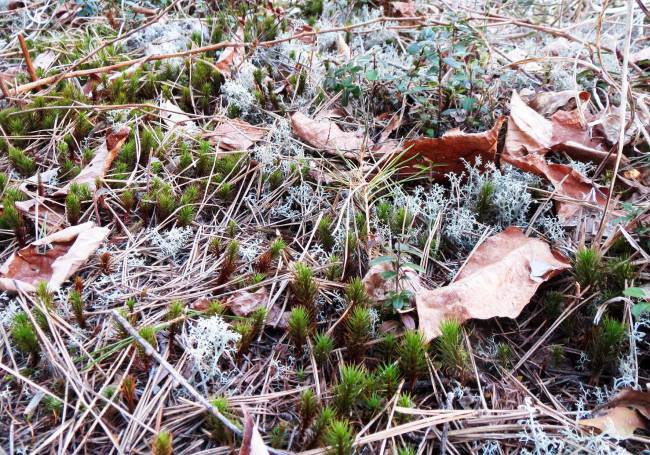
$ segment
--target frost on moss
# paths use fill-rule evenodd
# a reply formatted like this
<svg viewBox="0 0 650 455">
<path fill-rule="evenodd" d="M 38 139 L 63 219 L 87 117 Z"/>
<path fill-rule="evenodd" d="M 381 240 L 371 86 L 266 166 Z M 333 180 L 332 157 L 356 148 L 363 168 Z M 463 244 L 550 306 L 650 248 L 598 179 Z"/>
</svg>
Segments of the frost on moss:
<svg viewBox="0 0 650 455">
<path fill-rule="evenodd" d="M 183 341 L 187 352 L 193 361 L 196 369 L 200 374 L 204 382 L 213 379 L 220 380 L 223 375 L 223 372 L 219 364 L 222 357 L 235 353 L 237 349 L 236 346 L 241 337 L 241 335 L 230 329 L 230 325 L 223 320 L 220 316 L 214 316 L 207 319 L 202 319 L 195 323 L 190 325 L 188 331 L 184 334 Z"/>
</svg>

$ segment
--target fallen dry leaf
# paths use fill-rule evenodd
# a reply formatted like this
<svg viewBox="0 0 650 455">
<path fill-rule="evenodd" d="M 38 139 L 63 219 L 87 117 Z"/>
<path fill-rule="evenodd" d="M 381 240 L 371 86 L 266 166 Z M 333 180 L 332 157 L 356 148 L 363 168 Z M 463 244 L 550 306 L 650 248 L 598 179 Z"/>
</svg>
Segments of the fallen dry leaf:
<svg viewBox="0 0 650 455">
<path fill-rule="evenodd" d="M 243 291 L 238 291 L 231 296 L 225 303 L 236 316 L 247 316 L 259 308 L 265 307 L 267 305 L 269 298 L 268 292 L 266 288 L 261 288 L 254 292 Z"/>
<path fill-rule="evenodd" d="M 294 30 L 294 34 L 297 35 L 297 39 L 302 42 L 306 44 L 313 44 L 316 40 L 316 36 L 309 34 L 314 32 L 314 28 L 307 24 L 298 27 Z M 302 34 L 307 34 L 305 35 Z"/>
<path fill-rule="evenodd" d="M 93 159 L 85 168 L 65 186 L 56 192 L 55 195 L 64 195 L 68 193 L 71 184 L 86 184 L 92 193 L 96 190 L 96 179 L 104 177 L 110 168 L 113 161 L 119 152 L 122 146 L 129 136 L 130 130 L 127 126 L 117 131 L 111 131 L 99 147 L 95 150 Z"/>
<path fill-rule="evenodd" d="M 415 294 L 420 329 L 428 341 L 440 335 L 439 326 L 443 320 L 453 319 L 463 322 L 470 319 L 487 319 L 495 317 L 503 317 L 516 318 L 534 295 L 540 284 L 566 269 L 570 268 L 570 261 L 559 254 L 552 252 L 548 244 L 542 240 L 525 236 L 521 230 L 515 227 L 508 227 L 504 231 L 489 238 L 477 248 L 454 282 L 446 286 L 432 290 L 423 290 Z"/>
<path fill-rule="evenodd" d="M 556 195 L 599 206 L 604 206 L 607 199 L 606 192 L 577 171 L 567 165 L 548 163 L 544 155 L 554 147 L 566 147 L 572 130 L 577 130 L 575 114 L 566 114 L 564 110 L 556 112 L 552 118 L 562 118 L 555 126 L 524 103 L 515 91 L 511 100 L 511 113 L 509 117 L 504 149 L 500 157 L 501 161 L 523 170 L 543 177 L 550 181 L 555 188 Z M 573 202 L 556 202 L 558 216 L 563 222 L 571 223 L 577 220 L 581 207 Z M 596 150 L 588 146 L 583 150 Z M 573 146 L 574 152 L 578 148 Z"/>
<path fill-rule="evenodd" d="M 266 128 L 257 127 L 239 119 L 228 119 L 219 124 L 213 131 L 206 133 L 204 137 L 208 139 L 211 144 L 219 147 L 220 149 L 228 151 L 239 150 L 247 150 L 256 142 L 264 138 L 268 131 Z"/>
<path fill-rule="evenodd" d="M 12 254 L 0 268 L 0 289 L 11 292 L 16 292 L 20 290 L 27 292 L 33 292 L 40 281 L 48 281 L 48 289 L 55 291 L 85 263 L 107 237 L 110 231 L 108 228 L 95 226 L 94 222 L 87 222 L 82 224 L 69 227 L 34 242 Z"/>
<path fill-rule="evenodd" d="M 244 428 L 241 449 L 240 447 L 239 455 L 268 455 L 269 453 L 253 419 L 250 414 L 246 413 L 244 421 Z"/>
<path fill-rule="evenodd" d="M 650 417 L 650 393 L 637 391 L 630 389 L 626 389 L 621 391 L 604 406 L 596 410 L 594 418 L 578 420 L 580 425 L 596 428 L 602 432 L 621 439 L 626 439 L 632 436 L 635 430 L 640 429 L 647 428 Z"/>
<path fill-rule="evenodd" d="M 528 97 L 527 104 L 538 113 L 543 116 L 547 117 L 553 114 L 559 110 L 571 110 L 577 108 L 576 97 L 580 99 L 581 103 L 585 103 L 589 100 L 589 96 L 588 92 L 573 90 L 565 90 L 557 92 L 541 92 Z"/>
<path fill-rule="evenodd" d="M 476 157 L 481 157 L 483 162 L 491 161 L 495 158 L 499 130 L 504 120 L 500 117 L 491 130 L 479 133 L 465 133 L 457 129 L 451 130 L 439 138 L 419 138 L 405 142 L 402 158 L 406 165 L 400 172 L 412 173 L 420 171 L 420 165 L 433 165 L 433 178 L 443 178 L 445 174 L 452 172 L 462 172 L 465 168 L 465 162 L 473 162 Z"/>
<path fill-rule="evenodd" d="M 53 232 L 58 231 L 67 221 L 62 209 L 58 210 L 51 208 L 47 203 L 47 199 L 43 197 L 37 197 L 24 201 L 19 201 L 15 202 L 16 209 L 36 223 L 36 219 L 39 226 L 47 225 L 47 232 Z"/>
<path fill-rule="evenodd" d="M 239 66 L 243 61 L 245 52 L 243 46 L 232 46 L 224 49 L 215 65 L 223 74 L 230 75 L 233 69 Z M 233 37 L 232 41 L 236 43 L 244 43 L 244 29 L 240 26 Z"/>
<path fill-rule="evenodd" d="M 33 67 L 46 71 L 50 69 L 58 57 L 56 53 L 52 51 L 46 51 L 37 55 L 33 62 Z"/>
<path fill-rule="evenodd" d="M 182 130 L 190 134 L 195 134 L 199 130 L 194 121 L 174 103 L 168 100 L 160 101 L 160 115 L 164 122 L 170 129 L 174 129 L 174 128 Z"/>
<path fill-rule="evenodd" d="M 356 159 L 359 150 L 363 145 L 364 141 L 362 136 L 354 132 L 343 132 L 335 123 L 328 119 L 323 118 L 315 119 L 310 118 L 300 112 L 296 112 L 291 117 L 292 130 L 297 136 L 308 144 L 317 149 L 344 156 L 351 159 Z"/>
<path fill-rule="evenodd" d="M 508 119 L 508 127 L 504 149 L 504 153 L 511 154 L 521 154 L 522 151 L 544 155 L 550 151 L 564 152 L 576 160 L 601 162 L 606 159 L 608 164 L 613 164 L 615 157 L 609 154 L 603 147 L 601 142 L 592 136 L 590 131 L 582 125 L 580 112 L 577 108 L 569 111 L 556 110 L 549 120 L 524 102 L 517 92 L 513 92 L 510 102 L 510 115 Z M 580 97 L 585 106 L 589 99 L 587 92 L 580 92 Z M 583 115 L 590 120 L 594 117 L 586 114 L 583 110 Z"/>
<path fill-rule="evenodd" d="M 596 428 L 601 432 L 620 439 L 626 439 L 632 436 L 636 429 L 645 428 L 646 424 L 639 414 L 636 410 L 623 407 L 615 407 L 600 413 L 595 417 L 588 419 L 582 419 L 577 422 L 581 425 Z"/>
</svg>

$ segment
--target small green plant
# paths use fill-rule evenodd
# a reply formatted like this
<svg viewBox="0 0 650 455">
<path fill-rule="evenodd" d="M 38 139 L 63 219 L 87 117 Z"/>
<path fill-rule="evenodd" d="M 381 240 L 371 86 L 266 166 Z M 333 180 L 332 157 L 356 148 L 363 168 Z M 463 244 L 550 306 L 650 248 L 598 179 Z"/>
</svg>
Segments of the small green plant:
<svg viewBox="0 0 650 455">
<path fill-rule="evenodd" d="M 288 330 L 289 336 L 292 341 L 297 356 L 302 356 L 304 347 L 305 346 L 310 329 L 311 323 L 309 312 L 304 306 L 297 306 L 291 310 L 288 321 Z"/>
<path fill-rule="evenodd" d="M 458 321 L 453 319 L 440 322 L 440 335 L 435 341 L 436 350 L 443 367 L 450 372 L 464 377 L 469 364 L 469 355 L 464 346 L 462 326 Z"/>
<path fill-rule="evenodd" d="M 389 292 L 387 302 L 388 306 L 394 310 L 399 310 L 408 305 L 412 296 L 412 292 L 404 288 L 404 281 L 409 281 L 411 273 L 424 273 L 425 271 L 421 266 L 410 261 L 406 253 L 414 254 L 417 253 L 412 247 L 403 243 L 397 243 L 395 253 L 390 255 L 380 256 L 370 261 L 370 266 L 377 266 L 381 264 L 388 263 L 392 265 L 380 274 L 385 281 L 394 280 L 394 289 Z"/>
<path fill-rule="evenodd" d="M 54 307 L 54 299 L 53 295 L 48 288 L 48 283 L 45 281 L 39 281 L 36 286 L 36 295 L 41 304 L 48 310 L 52 310 Z"/>
<path fill-rule="evenodd" d="M 351 424 L 346 420 L 333 420 L 330 424 L 325 434 L 325 440 L 328 445 L 332 447 L 329 453 L 333 455 L 351 455 L 353 452 L 352 443 L 353 445 L 353 434 Z"/>
<path fill-rule="evenodd" d="M 414 386 L 417 379 L 427 370 L 426 358 L 427 344 L 421 332 L 414 330 L 405 331 L 398 350 L 398 358 L 399 370 L 403 373 L 405 378 L 410 382 L 411 386 Z"/>
<path fill-rule="evenodd" d="M 371 315 L 368 309 L 364 306 L 355 306 L 349 315 L 346 319 L 345 328 L 345 338 L 347 349 L 349 359 L 355 362 L 359 361 L 366 349 L 366 343 L 371 341 L 373 334 L 373 323 Z"/>
<path fill-rule="evenodd" d="M 593 248 L 581 248 L 576 253 L 573 263 L 573 271 L 576 281 L 581 285 L 583 289 L 589 286 L 594 286 L 600 284 L 603 278 L 603 269 L 602 258 L 599 252 Z"/>
<path fill-rule="evenodd" d="M 340 368 L 338 383 L 334 386 L 333 402 L 339 416 L 347 416 L 361 397 L 366 385 L 366 377 L 367 373 L 365 368 L 354 364 L 348 365 L 343 364 Z"/>
<path fill-rule="evenodd" d="M 272 428 L 270 435 L 270 446 L 276 448 L 280 449 L 284 448 L 286 444 L 287 434 L 287 428 L 284 423 L 280 423 Z"/>
<path fill-rule="evenodd" d="M 365 306 L 370 304 L 371 300 L 366 290 L 365 286 L 363 282 L 359 277 L 354 277 L 348 284 L 346 290 L 346 300 L 349 306 L 353 306 L 358 305 Z"/>
<path fill-rule="evenodd" d="M 234 326 L 234 330 L 241 335 L 238 345 L 237 358 L 240 359 L 249 351 L 251 345 L 261 332 L 263 328 L 267 312 L 266 308 L 259 308 L 253 312 L 249 318 L 237 322 Z"/>
<path fill-rule="evenodd" d="M 477 215 L 478 221 L 485 222 L 493 210 L 494 202 L 495 186 L 493 182 L 487 179 L 481 186 L 478 191 L 477 197 L 474 209 Z"/>
<path fill-rule="evenodd" d="M 14 168 L 20 175 L 24 177 L 28 177 L 32 175 L 36 172 L 37 167 L 34 160 L 30 157 L 22 150 L 14 147 L 9 147 L 8 157 L 10 162 Z"/>
<path fill-rule="evenodd" d="M 561 365 L 565 358 L 565 351 L 564 346 L 556 344 L 549 346 L 550 366 L 554 368 L 558 368 Z"/>
<path fill-rule="evenodd" d="M 295 305 L 301 305 L 310 311 L 310 318 L 315 321 L 316 311 L 315 300 L 318 294 L 318 285 L 314 279 L 312 269 L 306 265 L 301 263 L 296 263 L 291 284 L 291 288 L 293 292 Z"/>
<path fill-rule="evenodd" d="M 169 305 L 167 309 L 166 320 L 169 321 L 174 321 L 179 318 L 184 314 L 185 310 L 185 304 L 180 300 L 173 300 Z M 176 322 L 172 322 L 169 326 L 169 339 L 173 340 L 175 335 L 178 331 L 181 326 L 182 322 L 177 320 Z"/>
<path fill-rule="evenodd" d="M 139 335 L 148 343 L 152 346 L 154 350 L 157 350 L 156 328 L 152 326 L 145 326 L 139 329 Z M 136 343 L 136 346 L 140 359 L 148 370 L 150 363 L 149 355 L 147 355 L 146 350 L 139 344 L 141 343 Z"/>
<path fill-rule="evenodd" d="M 225 426 L 222 422 L 211 414 L 207 413 L 206 416 L 206 423 L 212 437 L 218 444 L 229 445 L 233 443 L 233 436 L 232 431 Z M 234 420 L 233 415 L 229 401 L 225 396 L 219 396 L 211 399 L 211 404 L 223 415 L 232 420 Z"/>
<path fill-rule="evenodd" d="M 159 432 L 153 437 L 151 445 L 152 455 L 173 455 L 173 440 L 171 432 L 163 430 Z"/>
<path fill-rule="evenodd" d="M 380 388 L 381 392 L 387 397 L 391 397 L 396 391 L 398 387 L 400 379 L 400 370 L 397 363 L 384 363 L 379 366 L 375 374 L 377 384 Z"/>
<path fill-rule="evenodd" d="M 37 365 L 40 354 L 40 347 L 35 329 L 27 314 L 23 312 L 19 312 L 14 315 L 10 331 L 10 335 L 16 346 L 16 348 L 26 355 L 30 356 L 30 365 L 33 367 Z"/>
<path fill-rule="evenodd" d="M 78 196 L 74 193 L 70 192 L 66 197 L 65 201 L 66 211 L 66 216 L 68 221 L 70 225 L 74 225 L 78 224 L 81 214 L 81 202 Z"/>
<path fill-rule="evenodd" d="M 600 375 L 607 366 L 616 360 L 620 352 L 626 333 L 625 324 L 609 317 L 610 316 L 604 316 L 599 325 L 594 326 L 591 331 L 588 350 L 589 356 L 591 360 L 592 378 L 592 382 L 597 382 Z"/>
<path fill-rule="evenodd" d="M 317 363 L 321 366 L 325 365 L 328 361 L 331 354 L 334 348 L 334 341 L 328 334 L 324 333 L 319 333 L 315 335 L 313 342 L 313 354 L 315 359 Z"/>
<path fill-rule="evenodd" d="M 46 414 L 51 414 L 55 421 L 56 421 L 61 414 L 63 407 L 63 402 L 57 398 L 50 395 L 45 395 L 43 398 L 41 403 Z"/>
<path fill-rule="evenodd" d="M 312 388 L 308 388 L 303 391 L 300 397 L 298 413 L 300 417 L 300 430 L 302 434 L 309 427 L 319 411 L 319 405 L 318 400 Z"/>
<path fill-rule="evenodd" d="M 497 362 L 502 368 L 506 369 L 510 368 L 511 364 L 511 360 L 513 355 L 512 349 L 509 344 L 505 343 L 498 343 L 496 347 L 496 358 Z"/>
<path fill-rule="evenodd" d="M 415 402 L 413 396 L 409 393 L 401 393 L 397 398 L 396 403 L 398 407 L 405 408 L 416 408 Z M 411 416 L 409 414 L 401 413 L 396 414 L 396 419 L 399 424 L 401 424 L 409 421 Z"/>
<path fill-rule="evenodd" d="M 332 232 L 332 217 L 329 215 L 324 215 L 319 222 L 317 228 L 317 232 L 318 236 L 326 251 L 331 251 L 335 244 L 335 241 Z"/>
<path fill-rule="evenodd" d="M 86 328 L 86 325 L 84 311 L 84 304 L 82 294 L 77 290 L 71 290 L 69 296 L 69 302 L 74 314 L 78 324 L 82 328 Z"/>
</svg>

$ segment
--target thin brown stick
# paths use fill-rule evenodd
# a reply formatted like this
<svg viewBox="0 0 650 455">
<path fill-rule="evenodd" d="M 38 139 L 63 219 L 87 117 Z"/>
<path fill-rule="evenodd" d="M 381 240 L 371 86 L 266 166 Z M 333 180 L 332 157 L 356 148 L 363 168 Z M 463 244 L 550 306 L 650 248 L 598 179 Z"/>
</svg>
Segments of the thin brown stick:
<svg viewBox="0 0 650 455">
<path fill-rule="evenodd" d="M 25 60 L 26 65 L 32 81 L 35 82 L 39 80 L 37 76 L 34 68 L 32 62 L 29 52 L 27 48 L 26 42 L 21 32 L 17 34 L 23 56 Z"/>
</svg>

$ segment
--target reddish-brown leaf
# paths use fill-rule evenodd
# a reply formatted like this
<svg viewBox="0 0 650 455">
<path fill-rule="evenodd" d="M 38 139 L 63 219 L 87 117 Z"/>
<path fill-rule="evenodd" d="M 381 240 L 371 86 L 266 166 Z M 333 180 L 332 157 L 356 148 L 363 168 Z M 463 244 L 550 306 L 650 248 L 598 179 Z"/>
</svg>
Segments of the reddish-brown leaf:
<svg viewBox="0 0 650 455">
<path fill-rule="evenodd" d="M 400 172 L 412 173 L 420 171 L 422 165 L 427 166 L 433 165 L 433 178 L 442 178 L 446 174 L 452 172 L 462 172 L 465 167 L 465 161 L 472 162 L 479 156 L 483 162 L 494 160 L 497 147 L 498 133 L 504 119 L 500 117 L 491 130 L 479 133 L 465 133 L 457 129 L 449 131 L 439 138 L 418 138 L 406 142 L 404 146 L 405 151 L 402 158 L 406 165 Z"/>
<path fill-rule="evenodd" d="M 0 289 L 12 292 L 21 291 L 32 292 L 40 281 L 48 281 L 48 288 L 53 291 L 58 290 L 63 283 L 78 270 L 96 250 L 109 234 L 110 230 L 104 227 L 97 227 L 92 221 L 78 225 L 69 227 L 34 242 L 12 254 L 0 268 Z"/>
</svg>

